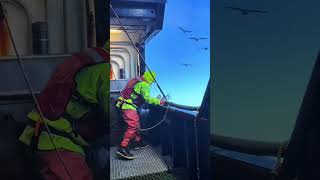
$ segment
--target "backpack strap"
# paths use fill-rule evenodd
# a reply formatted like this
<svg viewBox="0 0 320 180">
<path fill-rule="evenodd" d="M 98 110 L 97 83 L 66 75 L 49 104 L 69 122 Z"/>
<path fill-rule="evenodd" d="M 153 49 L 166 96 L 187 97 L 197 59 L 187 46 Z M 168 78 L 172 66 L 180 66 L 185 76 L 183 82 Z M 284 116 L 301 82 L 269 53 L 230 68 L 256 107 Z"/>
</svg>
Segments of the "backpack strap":
<svg viewBox="0 0 320 180">
<path fill-rule="evenodd" d="M 116 107 L 121 108 L 123 104 L 127 104 L 131 105 L 136 108 L 138 108 L 138 105 L 135 104 L 134 100 L 132 100 L 131 95 L 134 94 L 138 97 L 141 96 L 141 95 L 135 92 L 134 88 L 136 84 L 143 81 L 144 80 L 140 77 L 135 77 L 137 78 L 130 79 L 125 88 L 122 92 L 126 91 L 126 95 L 123 94 L 119 96 L 118 101 L 116 103 Z M 132 91 L 131 90 L 130 95 L 127 91 L 127 89 L 131 89 Z"/>
</svg>

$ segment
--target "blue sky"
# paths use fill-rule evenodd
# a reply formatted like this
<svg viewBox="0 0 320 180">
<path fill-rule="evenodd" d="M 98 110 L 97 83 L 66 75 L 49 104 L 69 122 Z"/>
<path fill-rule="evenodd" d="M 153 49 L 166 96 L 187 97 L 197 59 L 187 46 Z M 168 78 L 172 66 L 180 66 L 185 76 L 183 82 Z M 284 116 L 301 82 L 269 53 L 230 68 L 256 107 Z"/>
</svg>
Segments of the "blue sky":
<svg viewBox="0 0 320 180">
<path fill-rule="evenodd" d="M 171 101 L 179 104 L 196 106 L 200 105 L 210 76 L 210 5 L 210 0 L 168 0 L 166 4 L 164 22 L 162 31 L 146 45 L 146 59 L 147 63 L 152 70 L 157 72 L 157 80 L 159 83 L 165 94 L 170 94 L 171 98 Z M 161 93 L 154 84 L 151 91 L 152 95 L 156 96 Z M 196 42 L 194 40 L 188 39 L 190 37 L 207 37 L 209 39 Z M 179 26 L 188 30 L 192 30 L 192 33 L 184 33 L 178 29 Z M 180 64 L 182 63 L 191 64 L 192 66 L 185 67 Z M 200 49 L 202 48 L 209 48 L 207 51 Z"/>
</svg>

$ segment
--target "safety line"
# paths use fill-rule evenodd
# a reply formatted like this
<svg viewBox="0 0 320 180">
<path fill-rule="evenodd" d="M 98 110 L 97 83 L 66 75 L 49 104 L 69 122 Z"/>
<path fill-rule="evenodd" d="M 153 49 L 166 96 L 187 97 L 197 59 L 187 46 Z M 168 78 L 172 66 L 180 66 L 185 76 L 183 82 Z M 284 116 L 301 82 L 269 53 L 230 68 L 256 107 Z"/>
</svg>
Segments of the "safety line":
<svg viewBox="0 0 320 180">
<path fill-rule="evenodd" d="M 119 16 L 117 14 L 113 8 L 111 4 L 110 3 L 110 7 L 117 19 L 122 28 L 127 35 L 132 45 L 135 49 L 139 55 L 144 65 L 145 65 L 149 72 L 151 72 L 150 68 L 147 65 L 144 58 L 138 49 L 133 42 L 129 34 L 120 20 Z M 195 140 L 196 148 L 196 161 L 197 179 L 199 180 L 200 178 L 200 172 L 199 159 L 198 140 L 198 134 L 197 125 L 198 113 L 195 118 L 194 121 Z M 167 100 L 167 98 L 161 88 L 159 84 L 156 80 L 154 76 L 150 73 L 157 86 L 162 94 L 165 100 Z M 164 122 L 165 118 L 158 123 L 150 128 L 146 128 L 146 130 L 148 130 L 152 129 L 157 126 L 163 122 Z M 169 106 L 167 106 L 167 109 L 164 117 L 166 117 L 168 110 L 169 110 Z M 197 111 L 199 112 L 199 107 Z"/>
<path fill-rule="evenodd" d="M 166 120 L 167 114 L 169 110 L 169 105 L 167 105 L 165 115 L 164 113 L 163 119 L 154 125 L 148 128 L 144 128 L 146 129 L 138 128 L 140 129 L 138 130 L 143 132 L 151 130 L 158 126 L 163 122 Z M 118 81 L 116 75 L 115 77 L 115 73 L 114 73 L 115 72 L 111 63 L 110 64 L 111 69 L 113 72 L 113 76 L 115 80 L 121 95 L 123 97 L 122 91 L 121 90 L 120 85 Z M 111 128 L 119 121 L 117 120 L 111 124 Z M 148 116 L 145 119 L 146 121 Z"/>
<path fill-rule="evenodd" d="M 115 11 L 111 4 L 110 3 L 110 7 L 113 12 L 115 15 L 117 19 L 117 20 L 126 34 L 132 45 L 135 49 L 136 51 L 139 55 L 141 59 L 141 60 L 148 70 L 150 72 L 151 76 L 156 84 L 158 88 L 163 96 L 163 97 L 167 102 L 167 98 L 164 93 L 159 84 L 151 72 L 150 68 L 148 66 L 145 61 L 144 57 L 143 56 L 139 50 L 135 45 L 129 34 L 121 21 L 118 15 Z M 169 105 L 167 105 L 166 111 L 162 120 L 157 123 L 151 127 L 143 129 L 140 129 L 139 127 L 139 131 L 148 131 L 155 128 L 156 127 L 166 120 L 167 114 L 169 110 Z M 122 92 L 119 87 L 120 93 L 122 93 Z M 117 81 L 116 77 L 115 80 Z M 115 78 L 115 75 L 114 76 Z M 121 95 L 122 97 L 122 94 Z"/>
<path fill-rule="evenodd" d="M 26 74 L 22 61 L 19 54 L 15 43 L 13 37 L 11 29 L 9 25 L 7 17 L 6 10 L 3 3 L 3 0 L 0 0 L 0 5 L 2 9 L 4 15 L 4 19 L 10 36 L 11 42 L 13 46 L 15 54 L 17 58 L 20 69 L 22 71 L 23 75 L 33 99 L 36 104 L 36 106 L 41 118 L 40 117 L 40 122 L 43 123 L 46 130 L 48 132 L 49 138 L 54 147 L 55 151 L 57 154 L 66 173 L 71 180 L 73 180 L 71 175 L 69 171 L 66 166 L 65 162 L 62 157 L 62 156 L 58 150 L 55 143 L 54 143 L 51 132 L 48 126 L 44 120 L 45 119 L 38 101 L 33 90 L 31 83 L 29 79 Z"/>
<path fill-rule="evenodd" d="M 148 66 L 145 61 L 145 59 L 139 50 L 135 45 L 129 34 L 121 21 L 118 15 L 115 11 L 110 2 L 110 7 L 111 9 L 115 15 L 117 19 L 117 20 L 126 34 L 132 45 L 135 49 L 139 55 L 143 63 L 146 67 L 150 73 L 152 77 L 158 88 L 163 96 L 163 97 L 167 102 L 167 98 L 164 93 L 159 84 L 151 72 L 150 68 Z M 147 131 L 152 129 L 156 127 L 161 124 L 161 123 L 165 121 L 167 114 L 169 110 L 169 105 L 167 105 L 167 108 L 163 119 L 159 122 L 153 126 L 149 128 L 143 129 L 139 129 L 142 131 Z M 121 94 L 121 90 L 119 88 L 120 92 Z M 116 77 L 115 80 L 117 81 Z"/>
<path fill-rule="evenodd" d="M 132 45 L 135 49 L 139 55 L 143 63 L 146 67 L 150 73 L 152 77 L 158 88 L 162 94 L 165 100 L 167 100 L 167 98 L 164 93 L 159 84 L 156 80 L 147 64 L 146 64 L 145 60 L 143 56 L 139 50 L 135 45 L 129 34 L 122 23 L 118 15 L 115 11 L 111 4 L 110 3 L 110 7 L 113 12 L 115 15 L 118 21 L 122 28 L 125 32 L 129 39 Z"/>
<path fill-rule="evenodd" d="M 110 69 L 111 67 L 112 74 L 115 80 L 117 85 L 120 92 L 121 97 L 123 97 L 122 91 L 121 90 L 120 85 L 115 75 L 115 72 L 112 65 L 111 60 L 110 62 Z M 111 125 L 111 128 L 119 121 L 118 120 L 114 121 Z"/>
<path fill-rule="evenodd" d="M 148 128 L 143 128 L 145 129 L 139 128 L 139 131 L 143 132 L 151 130 L 158 126 L 163 122 L 165 121 L 169 110 L 169 105 L 167 105 L 165 115 L 164 113 L 163 119 L 154 125 Z"/>
</svg>

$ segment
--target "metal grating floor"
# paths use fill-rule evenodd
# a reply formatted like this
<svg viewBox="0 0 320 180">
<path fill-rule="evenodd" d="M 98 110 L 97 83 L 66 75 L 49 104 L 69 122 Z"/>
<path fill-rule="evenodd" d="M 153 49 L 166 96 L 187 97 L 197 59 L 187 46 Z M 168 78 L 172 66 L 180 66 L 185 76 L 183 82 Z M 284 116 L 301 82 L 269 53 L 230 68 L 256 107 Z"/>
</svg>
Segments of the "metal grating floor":
<svg viewBox="0 0 320 180">
<path fill-rule="evenodd" d="M 132 150 L 131 153 L 135 156 L 135 160 L 123 160 L 118 157 L 116 153 L 117 148 L 115 147 L 111 147 L 110 153 L 110 166 L 111 164 L 110 170 L 111 180 L 115 180 L 124 179 L 151 174 L 155 174 L 164 172 L 168 171 L 168 169 L 165 163 L 161 158 L 160 155 L 155 152 L 152 147 L 144 148 L 146 149 L 136 150 Z"/>
</svg>

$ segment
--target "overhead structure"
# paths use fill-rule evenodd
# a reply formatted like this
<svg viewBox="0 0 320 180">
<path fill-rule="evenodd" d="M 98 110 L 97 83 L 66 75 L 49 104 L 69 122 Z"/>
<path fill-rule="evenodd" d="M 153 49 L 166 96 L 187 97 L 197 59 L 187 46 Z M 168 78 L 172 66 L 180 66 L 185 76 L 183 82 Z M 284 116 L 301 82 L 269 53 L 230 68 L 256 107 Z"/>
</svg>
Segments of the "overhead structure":
<svg viewBox="0 0 320 180">
<path fill-rule="evenodd" d="M 143 0 L 145 1 L 139 0 L 111 0 L 111 3 L 127 31 L 131 33 L 130 34 L 135 43 L 142 45 L 150 40 L 157 34 L 162 30 L 164 15 L 165 3 L 167 2 L 164 0 Z M 114 35 L 110 41 L 123 41 L 126 39 L 119 39 L 122 33 L 122 28 L 119 23 L 114 13 L 110 11 L 110 24 L 111 34 Z M 126 36 L 122 36 L 123 38 L 127 38 Z"/>
<path fill-rule="evenodd" d="M 141 59 L 123 29 L 124 27 L 135 45 L 144 57 L 145 44 L 158 34 L 162 29 L 163 25 L 165 5 L 166 1 L 164 0 L 148 0 L 144 1 L 140 0 L 111 0 L 112 6 L 118 16 L 123 27 L 122 27 L 113 11 L 110 11 L 110 53 L 112 66 L 114 75 L 111 76 L 111 80 L 117 79 L 120 85 L 120 90 L 114 81 L 111 81 L 111 92 L 117 92 L 122 89 L 126 83 L 128 79 L 141 75 L 146 69 L 143 62 L 141 64 Z"/>
</svg>

